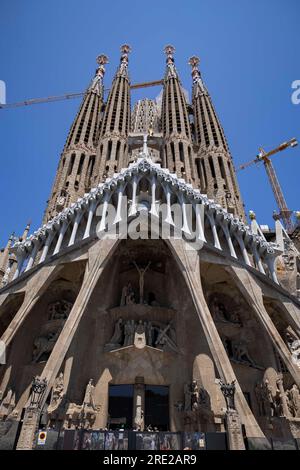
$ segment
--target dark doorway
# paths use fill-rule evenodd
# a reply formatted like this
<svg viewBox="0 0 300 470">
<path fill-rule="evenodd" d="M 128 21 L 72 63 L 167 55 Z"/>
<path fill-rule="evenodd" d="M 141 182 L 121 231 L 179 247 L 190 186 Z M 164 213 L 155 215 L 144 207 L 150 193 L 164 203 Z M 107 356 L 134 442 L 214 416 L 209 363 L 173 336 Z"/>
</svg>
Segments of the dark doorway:
<svg viewBox="0 0 300 470">
<path fill-rule="evenodd" d="M 169 430 L 169 386 L 161 386 L 145 385 L 145 425 L 146 427 L 150 425 L 157 428 L 161 431 L 165 431 Z"/>
<path fill-rule="evenodd" d="M 132 428 L 133 401 L 134 385 L 109 385 L 109 405 L 108 414 L 109 412 L 108 424 L 110 429 L 118 429 L 123 428 L 128 429 Z"/>
</svg>

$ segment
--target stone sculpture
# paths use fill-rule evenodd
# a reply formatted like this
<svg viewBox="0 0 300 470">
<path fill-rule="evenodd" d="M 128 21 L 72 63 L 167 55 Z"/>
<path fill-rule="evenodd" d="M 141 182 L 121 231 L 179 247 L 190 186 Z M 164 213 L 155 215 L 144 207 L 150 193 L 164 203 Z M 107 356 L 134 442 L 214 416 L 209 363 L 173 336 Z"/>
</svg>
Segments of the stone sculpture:
<svg viewBox="0 0 300 470">
<path fill-rule="evenodd" d="M 147 345 L 153 347 L 160 349 L 167 352 L 178 352 L 178 348 L 176 342 L 176 332 L 172 322 L 170 322 L 166 325 L 155 323 L 151 321 L 146 321 L 129 319 L 125 321 L 120 317 L 116 322 L 113 334 L 109 342 L 105 346 L 105 351 L 109 352 L 123 347 L 127 347 L 133 345 L 141 349 Z"/>
</svg>

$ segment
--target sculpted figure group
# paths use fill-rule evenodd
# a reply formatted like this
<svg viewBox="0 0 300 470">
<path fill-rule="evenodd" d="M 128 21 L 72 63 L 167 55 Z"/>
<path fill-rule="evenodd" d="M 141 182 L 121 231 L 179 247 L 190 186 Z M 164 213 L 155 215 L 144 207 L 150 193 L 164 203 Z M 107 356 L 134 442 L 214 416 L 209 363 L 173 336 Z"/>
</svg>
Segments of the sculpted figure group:
<svg viewBox="0 0 300 470">
<path fill-rule="evenodd" d="M 176 333 L 172 322 L 165 324 L 150 321 L 136 320 L 131 319 L 125 320 L 120 318 L 116 321 L 112 337 L 109 342 L 105 345 L 105 351 L 110 351 L 135 344 L 136 346 L 137 338 L 143 343 L 143 347 L 147 345 L 152 347 L 161 349 L 165 351 L 170 351 L 177 352 L 178 350 L 176 343 Z"/>
<path fill-rule="evenodd" d="M 289 389 L 285 391 L 283 388 L 282 379 L 278 378 L 276 385 L 276 389 L 274 390 L 267 379 L 261 382 L 257 382 L 255 386 L 255 393 L 257 401 L 259 413 L 260 416 L 274 417 L 278 417 L 282 416 L 300 418 L 300 394 L 297 385 L 295 384 Z"/>
</svg>

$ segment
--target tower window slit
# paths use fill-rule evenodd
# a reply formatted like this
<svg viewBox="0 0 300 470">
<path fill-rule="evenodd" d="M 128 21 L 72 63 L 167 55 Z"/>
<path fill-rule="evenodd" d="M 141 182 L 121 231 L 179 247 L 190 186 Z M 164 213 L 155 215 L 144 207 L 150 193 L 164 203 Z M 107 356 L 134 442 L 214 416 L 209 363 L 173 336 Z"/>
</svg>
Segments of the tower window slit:
<svg viewBox="0 0 300 470">
<path fill-rule="evenodd" d="M 112 147 L 112 141 L 109 141 L 108 143 L 107 152 L 107 156 L 106 160 L 110 160 L 111 159 Z"/>
<path fill-rule="evenodd" d="M 85 156 L 83 153 L 80 158 L 80 159 L 77 171 L 77 175 L 80 175 L 81 174 L 84 161 Z"/>
<path fill-rule="evenodd" d="M 216 178 L 215 170 L 213 161 L 212 156 L 209 156 L 209 163 L 212 177 L 215 178 Z"/>
<path fill-rule="evenodd" d="M 69 170 L 68 172 L 68 176 L 72 173 L 74 165 L 76 155 L 74 154 L 71 155 Z"/>
</svg>

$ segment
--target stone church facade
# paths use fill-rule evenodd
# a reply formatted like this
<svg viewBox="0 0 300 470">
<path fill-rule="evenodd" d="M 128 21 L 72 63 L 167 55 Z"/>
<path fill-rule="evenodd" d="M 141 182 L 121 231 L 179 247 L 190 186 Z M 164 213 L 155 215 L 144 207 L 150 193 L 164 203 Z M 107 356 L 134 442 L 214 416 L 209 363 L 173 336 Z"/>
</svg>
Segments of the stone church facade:
<svg viewBox="0 0 300 470">
<path fill-rule="evenodd" d="M 103 85 L 107 56 L 99 55 L 96 73 L 85 94 L 62 153 L 41 228 L 29 236 L 29 225 L 20 239 L 12 237 L 0 254 L 0 338 L 6 349 L 6 362 L 0 366 L 0 442 L 13 426 L 17 431 L 17 449 L 32 449 L 36 431 L 41 424 L 52 429 L 103 429 L 120 427 L 144 431 L 151 426 L 163 431 L 180 432 L 226 432 L 230 449 L 244 449 L 244 437 L 260 440 L 300 438 L 300 302 L 298 298 L 298 250 L 279 220 L 276 221 L 276 237 L 268 242 L 252 212 L 248 226 L 232 159 L 223 130 L 199 70 L 197 56 L 190 59 L 193 80 L 192 103 L 188 103 L 174 61 L 174 47 L 166 46 L 166 68 L 160 100 L 140 100 L 131 111 L 130 82 L 128 70 L 130 47 L 121 46 L 121 59 L 106 101 Z"/>
</svg>

